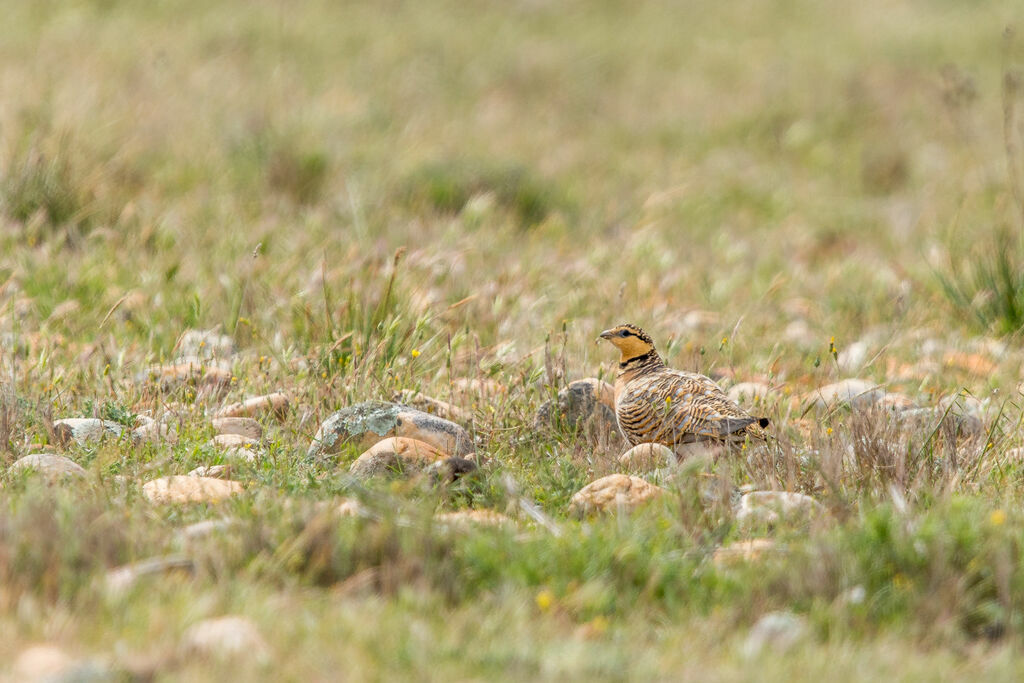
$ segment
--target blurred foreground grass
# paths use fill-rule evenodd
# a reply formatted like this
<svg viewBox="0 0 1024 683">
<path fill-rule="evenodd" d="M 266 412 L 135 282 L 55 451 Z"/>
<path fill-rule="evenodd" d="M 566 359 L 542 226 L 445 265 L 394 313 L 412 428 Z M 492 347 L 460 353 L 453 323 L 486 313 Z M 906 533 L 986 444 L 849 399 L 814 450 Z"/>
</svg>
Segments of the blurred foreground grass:
<svg viewBox="0 0 1024 683">
<path fill-rule="evenodd" d="M 1008 182 L 1003 81 L 1024 63 L 1024 44 L 1003 36 L 1016 17 L 1003 2 L 740 2 L 385 3 L 3 2 L 0 37 L 0 326 L 3 377 L 0 440 L 6 463 L 48 444 L 51 419 L 96 413 L 125 418 L 172 401 L 191 405 L 176 446 L 73 448 L 70 456 L 91 470 L 84 484 L 55 490 L 7 473 L 0 495 L 0 629 L 0 661 L 10 661 L 26 643 L 49 640 L 81 655 L 110 655 L 131 673 L 214 679 L 220 665 L 177 658 L 175 640 L 196 619 L 232 612 L 252 616 L 274 645 L 270 668 L 244 662 L 246 675 L 273 678 L 751 678 L 805 678 L 951 677 L 982 669 L 990 677 L 1014 677 L 1021 619 L 1022 465 L 1006 453 L 1020 445 L 1020 332 L 991 310 L 984 278 L 949 297 L 936 273 L 957 273 L 1004 247 L 1011 265 L 1022 218 Z M 717 544 L 740 538 L 726 500 L 708 504 L 695 484 L 635 517 L 581 523 L 564 519 L 569 495 L 613 468 L 618 452 L 572 433 L 535 431 L 532 412 L 565 380 L 613 373 L 613 355 L 592 343 L 598 331 L 623 320 L 647 327 L 675 367 L 770 382 L 778 390 L 764 408 L 776 422 L 779 442 L 761 457 L 711 465 L 699 475 L 732 486 L 802 490 L 827 506 L 835 524 L 775 530 L 787 552 L 761 565 L 723 570 L 708 561 Z M 463 490 L 440 494 L 394 483 L 363 491 L 330 466 L 309 466 L 300 458 L 320 420 L 337 407 L 413 388 L 447 399 L 459 377 L 495 378 L 509 388 L 503 398 L 467 400 L 473 434 L 496 464 Z M 284 387 L 299 407 L 274 435 L 267 460 L 242 471 L 249 492 L 217 508 L 154 509 L 114 475 L 139 481 L 217 461 L 195 393 L 157 396 L 139 374 L 170 357 L 183 330 L 216 326 L 241 348 L 227 400 Z M 877 382 L 926 406 L 963 390 L 985 402 L 984 440 L 967 448 L 924 427 L 901 431 L 887 415 L 804 413 L 807 391 L 849 375 Z M 178 549 L 175 529 L 220 514 L 240 520 L 239 533 L 200 544 L 197 577 L 112 597 L 95 587 L 109 567 Z M 564 528 L 558 539 L 539 529 L 449 534 L 430 525 L 434 508 L 515 507 L 502 482 L 506 474 Z M 786 609 L 808 616 L 812 635 L 794 653 L 766 653 L 754 666 L 738 654 L 747 628 L 764 612 Z M 382 519 L 319 522 L 319 504 L 358 494 Z"/>
</svg>

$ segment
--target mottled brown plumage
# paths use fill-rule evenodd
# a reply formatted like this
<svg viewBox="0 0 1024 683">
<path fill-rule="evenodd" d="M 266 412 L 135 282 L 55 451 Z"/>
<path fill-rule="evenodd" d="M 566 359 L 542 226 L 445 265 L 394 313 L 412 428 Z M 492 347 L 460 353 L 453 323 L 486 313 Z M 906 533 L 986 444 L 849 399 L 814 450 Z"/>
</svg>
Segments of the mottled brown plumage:
<svg viewBox="0 0 1024 683">
<path fill-rule="evenodd" d="M 615 385 L 616 416 L 620 430 L 631 445 L 647 442 L 659 443 L 670 446 L 698 441 L 744 441 L 748 436 L 762 438 L 759 429 L 768 426 L 768 419 L 752 417 L 726 396 L 714 381 L 703 375 L 675 370 L 666 367 L 656 350 L 652 339 L 641 329 L 633 325 L 625 324 L 602 332 L 600 336 L 615 345 L 621 353 L 618 376 Z"/>
</svg>

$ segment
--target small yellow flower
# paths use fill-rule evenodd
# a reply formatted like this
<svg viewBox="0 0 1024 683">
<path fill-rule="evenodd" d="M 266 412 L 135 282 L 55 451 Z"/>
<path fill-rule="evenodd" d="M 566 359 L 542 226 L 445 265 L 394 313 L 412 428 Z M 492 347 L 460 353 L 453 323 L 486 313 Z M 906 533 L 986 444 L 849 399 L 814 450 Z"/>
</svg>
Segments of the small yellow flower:
<svg viewBox="0 0 1024 683">
<path fill-rule="evenodd" d="M 1000 509 L 996 509 L 990 514 L 989 519 L 990 523 L 995 526 L 999 526 L 1003 525 L 1006 521 L 1006 514 L 1004 510 Z"/>
<path fill-rule="evenodd" d="M 590 621 L 589 625 L 593 632 L 597 634 L 602 634 L 606 632 L 609 626 L 609 619 L 601 614 Z"/>
<path fill-rule="evenodd" d="M 548 589 L 544 589 L 536 594 L 535 601 L 537 606 L 540 610 L 545 612 L 549 610 L 554 603 L 555 595 Z"/>
<path fill-rule="evenodd" d="M 826 431 L 827 435 L 830 436 L 832 435 L 833 431 L 834 430 L 830 427 L 828 427 Z"/>
<path fill-rule="evenodd" d="M 420 355 L 420 351 L 417 349 L 412 349 L 411 354 L 412 358 L 418 358 Z"/>
<path fill-rule="evenodd" d="M 324 379 L 328 378 L 327 377 L 327 373 L 328 372 L 324 371 L 321 373 L 321 377 Z"/>
</svg>

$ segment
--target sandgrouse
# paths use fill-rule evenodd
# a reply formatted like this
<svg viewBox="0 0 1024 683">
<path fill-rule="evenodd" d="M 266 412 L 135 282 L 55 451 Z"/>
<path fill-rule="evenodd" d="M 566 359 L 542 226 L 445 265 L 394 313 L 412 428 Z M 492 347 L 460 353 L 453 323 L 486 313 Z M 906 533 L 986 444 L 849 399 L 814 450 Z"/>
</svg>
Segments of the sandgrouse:
<svg viewBox="0 0 1024 683">
<path fill-rule="evenodd" d="M 611 342 L 621 353 L 619 372 L 615 384 L 615 413 L 620 431 L 631 445 L 647 442 L 660 443 L 670 447 L 698 441 L 742 442 L 748 437 L 761 438 L 758 428 L 768 427 L 769 419 L 750 416 L 724 394 L 720 387 L 709 377 L 668 368 L 658 354 L 651 338 L 640 328 L 628 323 L 601 332 L 600 337 Z"/>
</svg>

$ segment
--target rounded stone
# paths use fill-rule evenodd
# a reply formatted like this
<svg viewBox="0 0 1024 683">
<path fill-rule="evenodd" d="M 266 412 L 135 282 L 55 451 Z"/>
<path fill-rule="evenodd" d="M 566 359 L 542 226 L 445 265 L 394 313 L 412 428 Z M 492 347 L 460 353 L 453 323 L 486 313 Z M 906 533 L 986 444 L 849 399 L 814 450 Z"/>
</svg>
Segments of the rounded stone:
<svg viewBox="0 0 1024 683">
<path fill-rule="evenodd" d="M 665 445 L 654 443 L 641 443 L 629 449 L 619 457 L 618 461 L 621 466 L 636 471 L 648 471 L 673 465 L 677 460 L 675 453 Z"/>
<path fill-rule="evenodd" d="M 76 463 L 68 458 L 63 456 L 43 453 L 27 455 L 17 460 L 10 466 L 9 471 L 13 472 L 29 471 L 36 472 L 52 480 L 68 477 L 82 478 L 86 476 L 86 470 Z"/>
<path fill-rule="evenodd" d="M 53 424 L 54 433 L 58 442 L 62 446 L 68 446 L 72 441 L 80 445 L 84 445 L 96 442 L 106 437 L 120 437 L 124 431 L 124 427 L 118 423 L 97 418 L 67 418 L 56 420 Z"/>
<path fill-rule="evenodd" d="M 573 495 L 569 508 L 570 513 L 581 516 L 596 513 L 629 511 L 663 494 L 663 489 L 638 477 L 624 474 L 613 474 L 601 478 L 592 482 Z"/>
<path fill-rule="evenodd" d="M 742 495 L 736 515 L 740 528 L 747 529 L 756 526 L 771 526 L 783 519 L 805 522 L 825 514 L 825 508 L 812 497 L 801 493 L 777 491 L 755 491 Z"/>
<path fill-rule="evenodd" d="M 847 379 L 824 386 L 809 394 L 809 399 L 818 409 L 826 409 L 840 405 L 847 404 L 855 408 L 865 408 L 874 405 L 883 398 L 884 392 L 879 384 L 857 379 Z"/>
<path fill-rule="evenodd" d="M 204 620 L 195 624 L 187 629 L 182 638 L 182 649 L 187 655 L 221 659 L 243 658 L 253 660 L 262 665 L 269 661 L 269 647 L 254 623 L 246 617 L 231 615 Z"/>
<path fill-rule="evenodd" d="M 353 443 L 365 449 L 383 439 L 396 436 L 414 439 L 427 443 L 446 454 L 464 457 L 474 452 L 475 448 L 469 433 L 459 425 L 434 415 L 398 404 L 376 401 L 369 401 L 344 408 L 330 415 L 321 425 L 307 453 L 309 459 L 321 459 L 340 450 L 343 444 Z"/>
<path fill-rule="evenodd" d="M 251 398 L 247 400 L 227 405 L 216 413 L 216 418 L 231 417 L 258 417 L 263 415 L 272 414 L 282 420 L 286 415 L 291 401 L 286 393 L 278 392 Z"/>
<path fill-rule="evenodd" d="M 257 420 L 247 417 L 222 417 L 212 419 L 212 425 L 215 432 L 219 435 L 239 435 L 255 440 L 261 439 L 263 434 L 263 428 Z"/>
<path fill-rule="evenodd" d="M 153 480 L 142 485 L 143 493 L 150 502 L 158 504 L 208 503 L 216 503 L 242 492 L 245 488 L 239 482 L 208 477 L 174 475 Z"/>
<path fill-rule="evenodd" d="M 350 471 L 352 475 L 360 479 L 366 479 L 381 475 L 392 474 L 408 474 L 420 472 L 436 461 L 443 458 L 445 455 L 429 444 L 412 439 L 400 437 L 390 437 L 379 442 L 363 453 L 351 466 Z"/>
<path fill-rule="evenodd" d="M 549 427 L 556 424 L 572 429 L 596 428 L 618 434 L 614 402 L 614 389 L 610 384 L 596 378 L 587 378 L 572 382 L 558 392 L 557 397 L 542 404 L 536 414 L 534 424 L 535 428 Z"/>
</svg>

